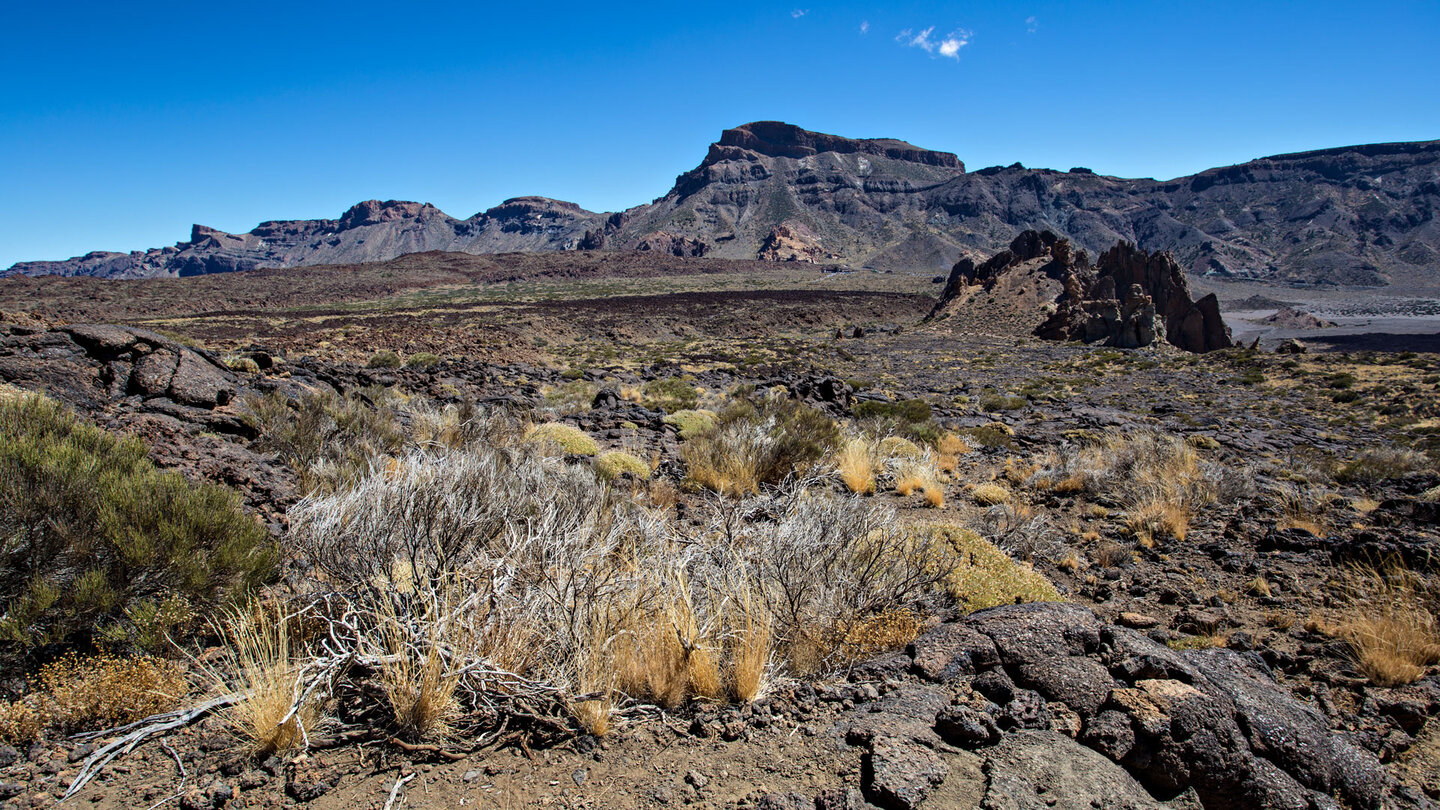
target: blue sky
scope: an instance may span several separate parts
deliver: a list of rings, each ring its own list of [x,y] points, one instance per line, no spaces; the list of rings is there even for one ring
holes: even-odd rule
[[[188,237],[191,222],[241,232],[266,219],[336,217],[357,200],[421,199],[463,218],[512,196],[541,194],[613,211],[664,195],[676,175],[695,166],[722,129],[753,120],[776,119],[851,137],[895,137],[958,154],[970,169],[1008,163],[1166,178],[1275,153],[1369,142],[1440,139],[1440,2],[1224,2],[720,3],[380,3],[354,0],[343,3],[7,3],[0,21],[0,263],[167,245]]]

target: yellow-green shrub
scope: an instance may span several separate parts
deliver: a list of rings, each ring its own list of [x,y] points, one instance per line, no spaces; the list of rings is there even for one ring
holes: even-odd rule
[[[680,439],[685,440],[691,439],[713,426],[717,415],[714,411],[706,410],[679,410],[664,417],[662,421],[676,427]]]
[[[557,448],[569,455],[595,456],[600,449],[595,440],[578,428],[558,422],[551,422],[536,426],[527,434],[527,439],[532,442]]]
[[[1048,579],[1028,566],[1012,559],[996,546],[973,532],[951,525],[935,523],[918,525],[913,531],[943,538],[949,542],[958,555],[960,562],[943,582],[947,590],[967,612],[1013,603],[1060,601],[1059,593]]]
[[[651,471],[649,465],[637,457],[629,453],[621,451],[608,451],[599,455],[595,460],[595,469],[602,479],[611,480],[618,478],[623,474],[628,473],[641,480],[645,480],[650,477]]]

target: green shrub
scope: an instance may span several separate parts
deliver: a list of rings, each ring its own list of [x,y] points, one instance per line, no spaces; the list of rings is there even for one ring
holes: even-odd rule
[[[892,403],[872,401],[861,402],[854,407],[853,412],[857,419],[892,419],[904,424],[914,424],[928,422],[932,417],[931,407],[926,401],[919,399],[909,399]]]
[[[420,352],[409,356],[406,360],[404,364],[406,368],[423,368],[427,369],[436,366],[441,362],[441,358],[436,354],[428,352]]]
[[[682,445],[680,454],[687,465],[690,479],[700,485],[726,495],[737,496],[756,492],[762,484],[777,484],[795,472],[804,473],[833,455],[839,447],[841,438],[838,426],[826,415],[796,400],[766,397],[757,401],[741,400],[720,414],[713,425]]]
[[[26,646],[84,640],[97,636],[152,648],[160,644],[166,632],[189,619],[190,607],[226,602],[267,580],[274,573],[278,551],[265,529],[240,509],[236,494],[220,486],[191,483],[176,473],[159,471],[147,457],[147,448],[139,438],[112,436],[47,398],[32,396],[0,402],[0,537],[6,538],[0,563],[0,641]]]
[[[552,422],[535,426],[527,436],[528,441],[553,446],[570,455],[594,456],[600,450],[595,440],[578,428],[558,422]]]
[[[1001,423],[996,422],[982,426],[967,428],[960,431],[964,438],[982,447],[1013,447],[1014,430]]]
[[[278,454],[296,473],[304,491],[326,490],[352,482],[365,473],[376,456],[396,453],[405,445],[406,437],[399,422],[392,392],[377,388],[341,395],[328,391],[306,393],[293,401],[279,394],[250,397],[242,401],[244,420],[259,433],[254,449]]]
[[[698,403],[699,393],[695,387],[683,379],[673,377],[649,381],[643,388],[644,404],[647,408],[664,410],[670,413],[678,411],[694,409]]]
[[[1331,395],[1331,400],[1336,403],[1352,403],[1358,401],[1361,397],[1360,392],[1348,389],[1338,391]]]
[[[620,477],[623,473],[628,473],[640,480],[647,480],[651,474],[650,466],[639,458],[629,453],[621,451],[609,451],[599,455],[595,460],[595,470],[600,477],[606,480],[613,480]]]
[[[393,351],[387,350],[376,353],[367,363],[367,368],[388,369],[396,369],[402,367],[401,359],[398,354]]]
[[[572,381],[582,379],[584,376],[584,370],[576,368],[570,368],[560,374],[563,379]]]
[[[713,426],[717,415],[714,411],[706,410],[681,410],[669,414],[663,418],[662,422],[675,426],[678,430],[678,435],[683,440],[691,439]]]
[[[1006,395],[995,392],[987,392],[980,397],[979,404],[982,410],[988,412],[996,412],[1004,410],[1015,410],[1023,407],[1029,402],[1023,397]]]

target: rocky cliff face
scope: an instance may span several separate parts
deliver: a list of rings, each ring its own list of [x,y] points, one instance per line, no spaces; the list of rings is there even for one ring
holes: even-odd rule
[[[968,172],[957,156],[890,139],[850,139],[774,122],[757,122],[725,131],[697,168],[678,177],[670,192],[651,203],[607,216],[543,197],[520,197],[461,221],[429,205],[396,201],[360,203],[337,220],[267,222],[246,234],[233,235],[197,226],[188,243],[131,254],[98,252],[64,261],[19,263],[5,273],[134,277],[222,272],[257,267],[372,261],[425,249],[485,253],[541,250],[666,248],[724,258],[799,257],[874,268],[933,272],[950,266],[963,255],[985,256],[1004,248],[1018,230],[1048,230],[1096,254],[1119,241],[1170,254],[1185,272],[1313,284],[1437,283],[1440,279],[1440,141],[1359,146],[1269,157],[1169,181],[1107,177],[1082,168],[1064,172],[1013,165]],[[804,234],[807,250],[773,249],[778,234]]]
[[[1039,283],[1041,276],[1060,283],[1061,290],[1047,316],[1038,308],[1031,323],[1044,319],[1032,332],[1045,339],[1096,342],[1122,348],[1138,348],[1162,339],[1184,350],[1198,353],[1231,347],[1230,332],[1220,314],[1218,302],[1213,294],[1194,301],[1184,272],[1169,253],[1149,253],[1123,240],[1104,252],[1092,268],[1087,251],[1074,249],[1070,241],[1050,232],[1029,230],[1020,234],[1007,248],[979,265],[967,258],[954,265],[941,298],[928,318],[934,320],[967,301],[975,288],[990,290],[1009,279],[1013,288],[1031,287],[1026,278],[1015,282],[1010,276],[1029,276]]]

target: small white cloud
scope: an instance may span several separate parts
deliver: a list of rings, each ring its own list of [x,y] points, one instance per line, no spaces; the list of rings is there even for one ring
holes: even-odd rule
[[[798,19],[808,14],[810,9],[793,9],[791,13],[792,18]]]
[[[1037,18],[1033,15],[1026,18],[1025,22],[1027,27],[1027,33],[1035,33],[1038,29],[1038,25]]]
[[[894,39],[904,46],[918,48],[932,55],[936,54],[958,60],[960,50],[971,42],[972,33],[964,29],[957,29],[938,39],[932,37],[936,26],[931,26],[916,33],[911,29],[905,29]]]
[[[869,21],[862,21],[859,29],[861,34],[867,34],[870,27]]]

